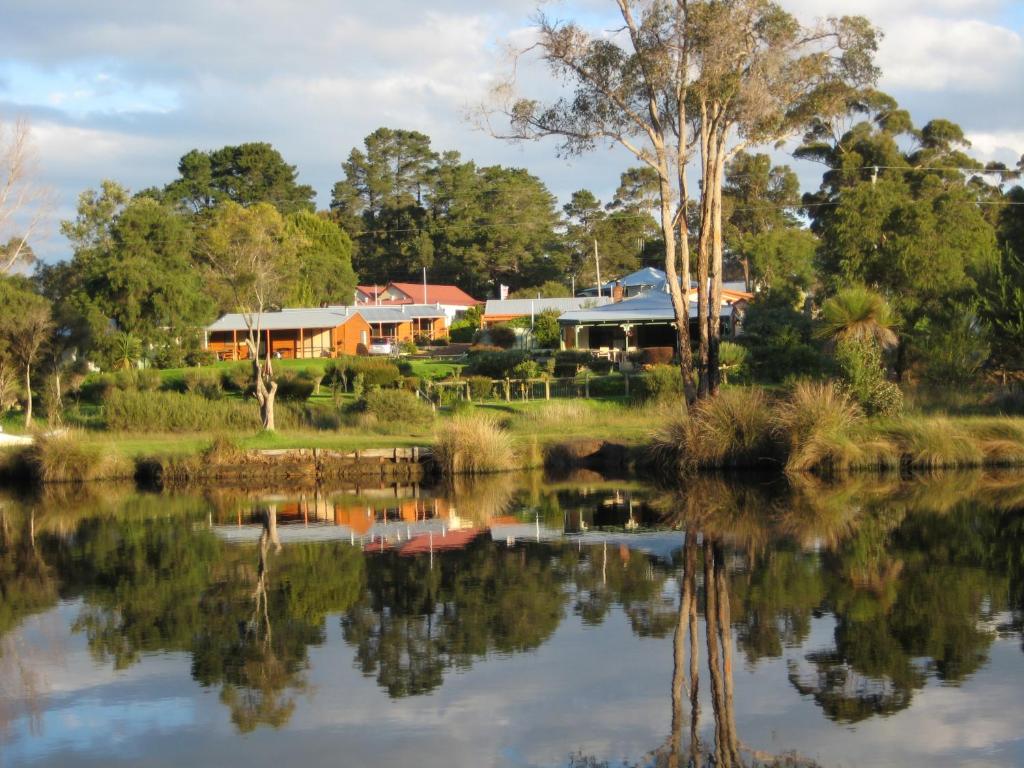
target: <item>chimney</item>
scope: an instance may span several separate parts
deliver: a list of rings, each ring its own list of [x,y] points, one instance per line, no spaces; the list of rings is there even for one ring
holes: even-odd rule
[[[623,301],[624,289],[622,284],[620,281],[616,281],[612,288],[612,299],[613,303],[617,303]]]

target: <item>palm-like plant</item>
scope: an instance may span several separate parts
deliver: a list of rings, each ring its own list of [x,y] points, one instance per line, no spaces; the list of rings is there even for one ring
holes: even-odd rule
[[[895,320],[893,311],[883,296],[876,292],[863,286],[852,286],[843,289],[823,304],[821,322],[817,333],[818,337],[841,341],[849,340],[858,341],[874,341],[882,348],[893,347],[897,342],[897,337],[894,331]]]
[[[113,352],[113,364],[115,369],[120,370],[128,370],[134,368],[141,355],[141,342],[135,337],[127,333],[122,332],[117,334],[114,339]]]

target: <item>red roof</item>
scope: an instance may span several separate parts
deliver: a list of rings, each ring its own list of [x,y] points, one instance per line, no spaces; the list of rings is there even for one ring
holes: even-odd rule
[[[428,553],[432,550],[434,551],[454,549],[460,549],[466,546],[483,532],[478,529],[462,529],[460,530],[449,530],[443,535],[420,534],[413,537],[401,546],[399,551],[402,556],[408,556]]]
[[[424,284],[412,282],[389,282],[388,286],[398,290],[410,297],[409,303],[440,304],[471,306],[483,303],[470,296],[456,285],[426,284],[426,300],[424,300]]]
[[[386,286],[368,285],[357,285],[356,287],[359,292],[374,298],[385,289]]]

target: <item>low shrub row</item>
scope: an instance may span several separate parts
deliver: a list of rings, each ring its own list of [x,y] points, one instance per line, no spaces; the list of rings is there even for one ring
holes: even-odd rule
[[[195,393],[122,391],[117,389],[104,400],[104,419],[107,429],[114,431],[157,432],[174,432],[224,430],[249,430],[260,427],[257,409],[253,403],[227,400],[215,401]]]

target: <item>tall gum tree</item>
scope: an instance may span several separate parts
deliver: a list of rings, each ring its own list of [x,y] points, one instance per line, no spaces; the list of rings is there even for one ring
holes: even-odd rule
[[[718,387],[718,356],[722,271],[722,187],[725,164],[747,146],[785,141],[815,116],[840,110],[849,91],[872,83],[878,74],[873,64],[878,32],[861,17],[830,18],[807,28],[776,4],[765,0],[615,0],[623,26],[610,34],[589,32],[576,22],[560,22],[541,12],[537,17],[537,40],[529,50],[538,52],[553,74],[568,85],[571,92],[548,103],[515,96],[514,78],[495,89],[512,130],[492,132],[509,139],[562,138],[562,151],[576,155],[603,143],[619,144],[657,174],[665,266],[677,326],[680,366],[689,401],[693,399],[688,303],[681,285],[689,286],[690,235],[685,220],[690,194],[687,170],[696,154],[699,174],[699,229],[696,248],[700,351],[700,394],[714,394]]]
[[[256,399],[259,405],[262,425],[265,430],[274,431],[274,405],[278,384],[274,377],[269,343],[265,347],[265,355],[262,361],[259,354],[264,312],[281,306],[283,300],[293,289],[293,283],[298,273],[298,251],[306,242],[299,233],[291,229],[275,207],[262,203],[246,208],[234,203],[226,203],[217,208],[203,236],[201,253],[209,269],[211,288],[222,296],[222,302],[242,315],[247,331],[245,342],[249,353]]]
[[[694,400],[688,305],[682,286],[689,285],[689,233],[684,219],[689,193],[686,170],[693,148],[686,111],[690,77],[690,40],[687,34],[688,3],[616,1],[624,26],[611,37],[586,31],[579,23],[558,21],[543,13],[537,15],[537,40],[533,47],[555,77],[569,84],[573,92],[549,103],[516,96],[514,80],[501,84],[494,92],[510,122],[510,131],[491,131],[504,138],[523,140],[555,136],[562,139],[562,152],[575,155],[592,149],[599,143],[619,144],[656,174],[665,270],[674,313],[686,403]],[[491,111],[484,110],[485,121]]]
[[[38,166],[36,153],[32,142],[30,125],[27,120],[4,121],[0,116],[0,275],[11,272],[14,268],[31,262],[34,258],[29,244],[30,240],[41,228],[52,205],[52,195],[50,190],[38,183]]]
[[[806,26],[776,3],[765,0],[708,0],[687,3],[689,45],[692,69],[688,111],[699,146],[700,196],[697,253],[698,309],[700,320],[700,394],[716,394],[720,383],[719,358],[723,247],[723,182],[726,165],[747,147],[784,143],[814,120],[826,120],[845,111],[850,94],[872,85],[879,75],[873,61],[879,34],[864,17],[828,18]]]

